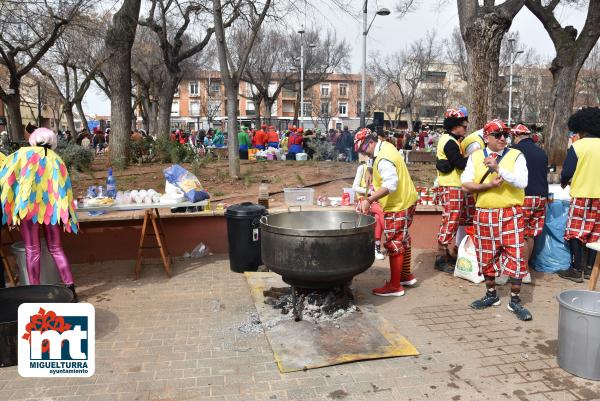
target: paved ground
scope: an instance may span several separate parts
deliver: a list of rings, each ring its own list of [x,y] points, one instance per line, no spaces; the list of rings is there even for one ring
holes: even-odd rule
[[[375,298],[368,291],[388,277],[383,262],[356,279],[354,284],[359,303],[371,303],[409,339],[421,352],[421,356],[360,362],[297,373],[279,374],[264,334],[244,334],[237,329],[247,321],[254,309],[244,276],[229,272],[227,260],[217,255],[193,262],[182,260],[175,263],[175,277],[166,280],[159,266],[148,266],[138,282],[131,280],[132,262],[76,266],[75,271],[82,298],[95,305],[97,314],[96,375],[88,379],[25,379],[18,376],[16,367],[0,369],[0,400],[212,400],[216,401],[275,400],[516,400],[520,401],[600,399],[600,384],[573,377],[557,367],[555,359],[558,307],[553,295],[571,285],[553,276],[535,275],[535,285],[524,287],[524,299],[534,315],[534,321],[521,324],[506,309],[506,289],[501,290],[503,305],[490,311],[474,312],[467,306],[472,299],[481,295],[483,288],[436,272],[431,268],[433,254],[415,254],[414,259],[421,284],[402,298]]]

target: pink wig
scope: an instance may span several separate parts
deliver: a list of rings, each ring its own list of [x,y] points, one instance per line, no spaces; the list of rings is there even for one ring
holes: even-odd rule
[[[38,128],[32,132],[29,138],[29,143],[31,146],[48,145],[54,150],[57,146],[57,137],[55,133],[51,130],[47,128]]]

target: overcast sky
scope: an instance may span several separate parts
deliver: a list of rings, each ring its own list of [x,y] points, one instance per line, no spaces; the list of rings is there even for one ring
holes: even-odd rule
[[[415,40],[425,35],[428,30],[435,30],[439,39],[448,38],[458,23],[458,18],[455,0],[450,0],[446,6],[438,7],[438,0],[420,0],[420,5],[417,11],[407,15],[401,20],[394,16],[394,8],[395,0],[370,0],[369,5],[370,17],[377,8],[386,7],[393,13],[386,17],[377,16],[368,37],[367,52],[378,51],[383,55],[400,50]],[[330,29],[335,30],[339,37],[346,39],[352,48],[352,72],[359,72],[361,67],[361,57],[362,47],[361,42],[362,22],[343,12],[335,13],[328,9],[323,11],[323,15],[315,18],[312,22],[317,28]],[[524,6],[512,24],[511,31],[519,31],[521,42],[549,60],[554,56],[554,49],[552,44],[541,24]],[[86,114],[92,115],[96,114],[103,115],[110,115],[110,105],[108,99],[96,88],[92,86],[86,95],[84,105]],[[585,10],[581,11],[566,7],[557,8],[557,13],[560,23],[574,25],[579,31],[585,22]],[[362,0],[354,0],[360,8]],[[308,17],[308,25],[312,24]]]

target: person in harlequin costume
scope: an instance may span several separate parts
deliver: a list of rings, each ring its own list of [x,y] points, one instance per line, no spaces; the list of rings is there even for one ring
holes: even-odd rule
[[[267,135],[267,143],[269,147],[275,148],[279,148],[279,136],[277,132],[275,130],[273,126],[269,126],[268,128]]]
[[[579,110],[568,119],[568,127],[575,137],[572,145],[567,151],[561,174],[561,184],[563,188],[570,184],[570,193],[571,199],[564,239],[569,243],[572,255],[572,266],[567,270],[558,272],[559,277],[579,283],[590,277],[596,256],[596,251],[586,248],[586,243],[600,241],[600,175],[597,170],[600,163],[600,108],[594,107],[587,107]]]
[[[501,301],[496,291],[496,274],[500,271],[511,278],[511,297],[507,308],[520,319],[526,321],[532,319],[532,315],[521,303],[520,295],[522,280],[528,273],[528,263],[525,257],[524,221],[522,211],[526,188],[528,184],[528,173],[526,159],[519,150],[506,148],[509,130],[501,120],[491,120],[484,127],[484,138],[486,142],[486,148],[478,150],[470,155],[464,171],[461,176],[462,185],[465,190],[474,193],[476,198],[476,209],[474,219],[474,242],[479,268],[485,279],[486,289],[485,295],[471,304],[472,309],[482,309],[500,305]]]
[[[436,258],[434,267],[438,270],[449,273],[453,273],[457,255],[457,251],[453,243],[459,227],[460,220],[465,208],[465,199],[460,176],[466,165],[468,159],[463,156],[459,142],[465,136],[468,122],[465,115],[458,109],[448,109],[445,113],[443,125],[446,132],[440,137],[437,148],[436,160],[437,178],[443,210],[442,219],[437,238],[440,253]]]
[[[291,132],[288,139],[288,152],[286,156],[286,160],[296,160],[296,154],[303,152],[303,135],[302,137],[303,129],[299,128],[292,127]]]
[[[19,226],[22,237],[25,244],[27,272],[31,285],[40,284],[40,229],[43,229],[48,249],[54,260],[59,271],[61,278],[77,299],[70,265],[61,245],[61,228],[70,233],[77,233],[78,225],[70,178],[65,164],[53,150],[57,145],[57,138],[53,131],[46,128],[38,128],[29,136],[29,147],[23,147],[7,157],[0,167],[0,182],[1,192],[0,197],[3,213],[2,223],[11,226]]]
[[[390,280],[382,287],[373,289],[373,294],[379,296],[404,296],[404,286],[413,286],[417,281],[410,271],[410,264],[404,264],[405,251],[410,248],[411,241],[408,229],[412,223],[418,196],[415,188],[404,161],[392,143],[377,140],[377,136],[367,128],[363,128],[355,136],[354,142],[356,152],[374,158],[373,167],[373,182],[374,192],[360,201],[360,212],[369,214],[372,204],[379,202],[384,212],[384,232],[386,237],[383,245],[389,255],[390,273]]]

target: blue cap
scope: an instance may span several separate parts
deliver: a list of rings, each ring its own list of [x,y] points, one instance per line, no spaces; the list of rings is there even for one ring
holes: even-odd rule
[[[468,111],[466,107],[464,106],[459,106],[459,111],[460,111],[465,115],[463,116],[468,117]]]

